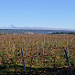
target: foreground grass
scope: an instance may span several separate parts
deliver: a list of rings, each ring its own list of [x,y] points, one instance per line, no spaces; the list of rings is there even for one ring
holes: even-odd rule
[[[27,75],[32,75],[30,74],[35,75],[35,74],[38,75],[56,75],[54,74],[59,75],[70,75],[69,70],[69,68],[63,68],[65,67],[61,68],[34,68],[26,67],[27,71]],[[9,67],[1,65],[0,66],[0,75],[24,75],[25,73],[23,68],[25,67],[22,65],[15,65],[15,69],[14,66],[9,66]],[[72,67],[73,74],[75,74],[75,67]]]

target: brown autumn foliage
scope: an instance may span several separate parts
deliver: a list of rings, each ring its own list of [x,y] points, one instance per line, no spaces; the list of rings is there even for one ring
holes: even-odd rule
[[[75,64],[75,35],[71,34],[54,34],[50,35],[46,34],[1,34],[0,37],[0,65],[6,64],[9,65],[23,65],[21,52],[21,48],[23,48],[24,55],[26,67],[38,68],[43,67],[41,68],[46,68],[50,67],[51,68],[55,67],[60,68],[68,66],[66,60],[64,51],[65,47],[66,44],[68,55],[69,55],[69,59],[72,66],[74,66]]]

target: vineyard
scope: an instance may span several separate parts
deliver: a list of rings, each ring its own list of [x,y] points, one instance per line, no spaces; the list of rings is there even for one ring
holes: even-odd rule
[[[64,50],[65,50],[65,45],[66,47],[66,48],[68,56],[71,66],[73,73],[74,75],[75,73],[75,45],[75,35],[73,34],[48,34],[50,35],[46,34],[0,34],[0,74],[17,75],[15,74],[19,75],[23,75],[24,73],[24,65],[22,59],[21,47],[23,50],[24,58],[26,70],[27,74],[38,75],[67,75],[65,74],[70,75],[69,72],[68,62],[67,62]]]

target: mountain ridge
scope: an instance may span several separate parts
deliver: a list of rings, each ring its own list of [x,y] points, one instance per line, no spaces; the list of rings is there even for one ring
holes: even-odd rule
[[[75,31],[75,29],[62,28],[55,28],[43,27],[16,27],[12,25],[9,27],[1,27],[0,29],[18,29],[31,30],[64,30]]]

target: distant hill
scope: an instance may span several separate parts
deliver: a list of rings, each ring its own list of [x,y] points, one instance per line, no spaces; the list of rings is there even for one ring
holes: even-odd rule
[[[19,29],[32,30],[66,30],[71,31],[75,31],[75,29],[71,29],[63,28],[65,29],[61,28],[55,28],[43,27],[17,27],[14,26],[10,27],[1,27],[0,29]]]
[[[13,25],[10,25],[10,27],[1,27],[0,29],[14,29],[27,30],[59,30],[63,31],[61,30],[67,31],[71,31],[75,32],[75,29],[71,29],[63,28],[55,28],[43,27],[17,27]]]
[[[75,31],[63,30],[44,30],[38,29],[40,30],[34,29],[0,29],[0,33],[16,33],[29,34],[75,34]]]

